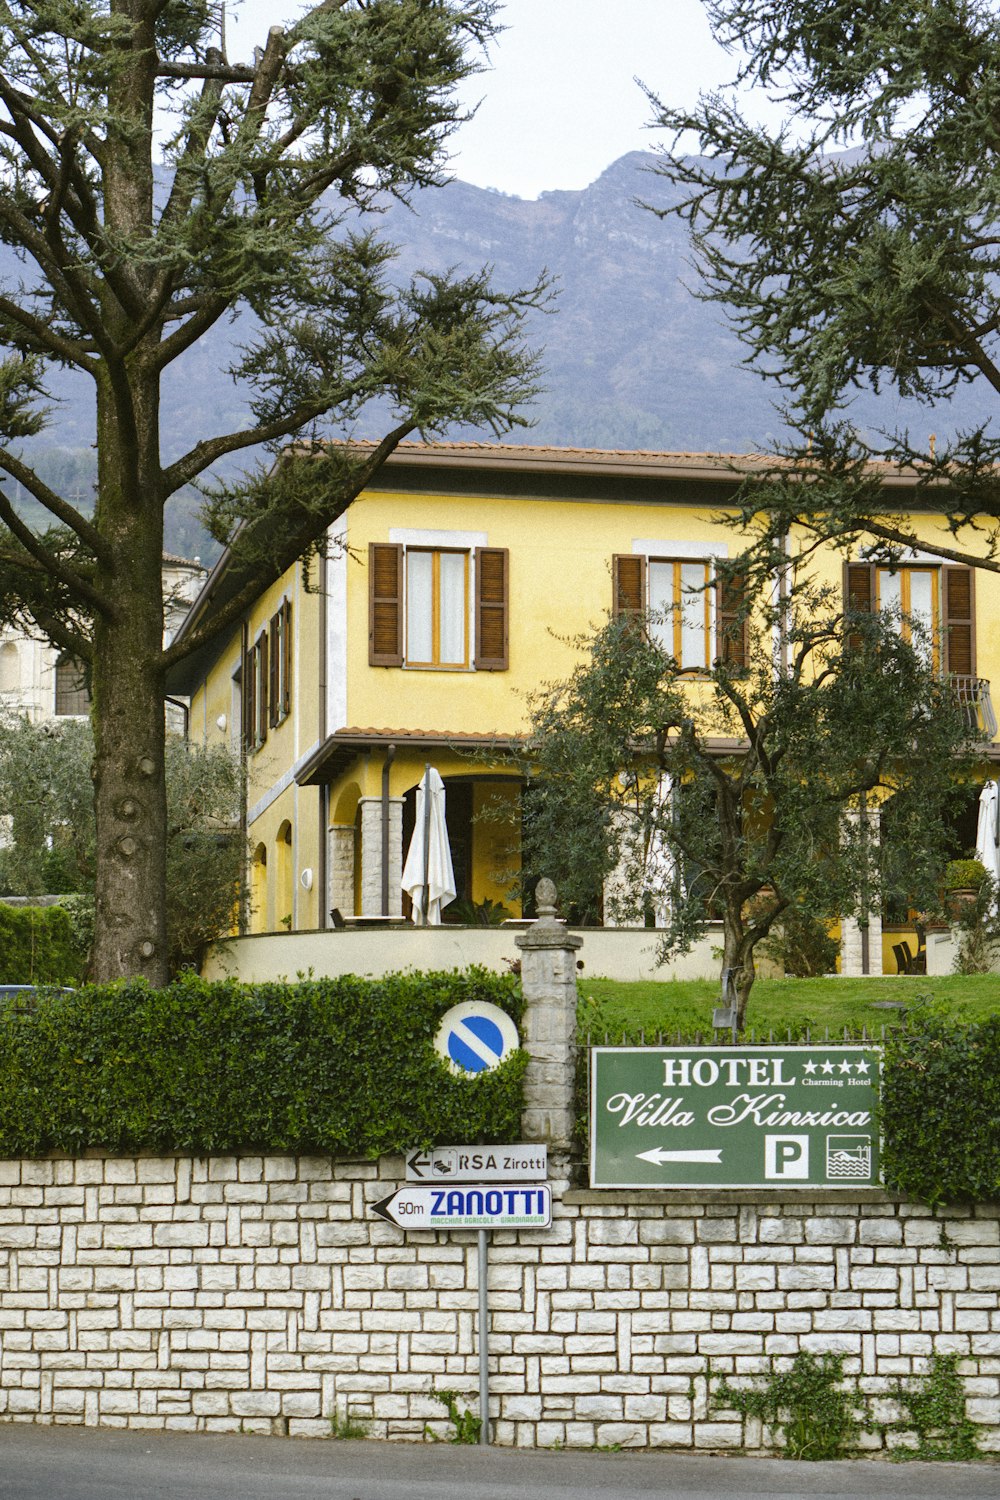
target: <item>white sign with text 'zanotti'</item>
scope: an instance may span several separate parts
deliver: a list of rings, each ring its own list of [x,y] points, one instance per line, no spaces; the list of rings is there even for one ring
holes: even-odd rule
[[[526,1228],[547,1228],[551,1222],[551,1192],[548,1184],[494,1186],[489,1184],[416,1185],[408,1184],[371,1206],[371,1211],[383,1219],[404,1229],[427,1230]]]

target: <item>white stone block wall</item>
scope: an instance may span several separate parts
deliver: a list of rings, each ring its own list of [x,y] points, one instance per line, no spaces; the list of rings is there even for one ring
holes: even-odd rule
[[[329,885],[327,895],[327,905],[324,921],[328,912],[336,907],[343,916],[354,916],[355,900],[355,830],[353,825],[332,825],[328,831],[328,857]]]
[[[332,1413],[365,1422],[373,1438],[420,1439],[428,1422],[441,1437],[450,1430],[430,1387],[456,1387],[476,1406],[476,1236],[403,1232],[371,1215],[370,1204],[393,1189],[403,1172],[398,1157],[375,1164],[302,1157],[93,1157],[0,1162],[0,1420],[326,1436]],[[941,1214],[879,1194],[773,1199],[742,1193],[602,1193],[568,1189],[555,1159],[553,1228],[493,1234],[490,1255],[491,1375],[495,1442],[516,1446],[609,1444],[710,1449],[759,1445],[759,1430],[709,1406],[714,1378],[750,1376],[801,1350],[842,1352],[847,1374],[867,1394],[890,1394],[895,1377],[921,1373],[931,1353],[956,1351],[982,1447],[1000,1452],[1000,1205]]]

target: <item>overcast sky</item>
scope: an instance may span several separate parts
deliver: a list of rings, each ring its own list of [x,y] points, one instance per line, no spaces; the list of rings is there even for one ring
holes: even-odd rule
[[[651,110],[635,79],[639,77],[670,103],[693,103],[700,89],[728,82],[734,63],[711,39],[701,0],[503,0],[502,21],[507,28],[494,47],[489,69],[471,82],[464,95],[468,106],[481,99],[478,114],[454,137],[453,171],[465,181],[530,198],[548,189],[585,187],[625,151],[653,149],[657,137],[646,128]],[[283,0],[244,0],[229,28],[229,56],[235,60],[264,38],[269,21],[292,18],[302,7]]]

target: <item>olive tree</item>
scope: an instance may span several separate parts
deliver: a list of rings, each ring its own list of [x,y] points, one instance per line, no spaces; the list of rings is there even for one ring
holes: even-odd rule
[[[845,619],[821,590],[797,588],[776,606],[760,600],[749,622],[748,645],[694,679],[658,641],[657,620],[628,616],[611,621],[583,646],[583,659],[569,678],[535,697],[523,770],[533,778],[525,818],[525,867],[554,878],[562,895],[584,917],[598,914],[604,887],[606,917],[641,923],[652,907],[661,919],[659,958],[686,951],[713,919],[721,921],[723,989],[734,996],[741,1028],[755,976],[755,950],[779,922],[801,918],[865,917],[880,901],[880,850],[870,814],[892,796],[894,837],[911,852],[907,876],[913,905],[934,906],[950,801],[957,795],[970,733],[949,687],[917,642],[904,640],[897,620],[875,612]]]
[[[34,725],[24,718],[0,718],[0,894],[26,896],[67,893],[87,897],[84,908],[91,910],[96,880],[96,822],[89,780],[94,751],[92,726],[81,718]],[[231,932],[238,907],[245,850],[240,821],[243,773],[239,759],[222,746],[191,746],[174,734],[166,742],[165,773],[167,799],[166,863],[166,909],[167,949],[170,972],[199,961],[207,944]],[[92,927],[81,915],[79,927]]]

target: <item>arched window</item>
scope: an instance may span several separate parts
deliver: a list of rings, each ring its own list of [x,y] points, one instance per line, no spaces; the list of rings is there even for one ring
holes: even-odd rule
[[[252,858],[250,877],[250,914],[249,927],[253,934],[268,931],[267,914],[267,850],[264,843],[256,845]]]
[[[19,670],[19,652],[16,644],[11,642],[0,645],[0,692],[15,692],[19,686],[20,677]]]
[[[280,826],[276,840],[275,921],[275,929],[291,929],[293,920],[294,878],[292,832],[291,823],[286,819]]]

